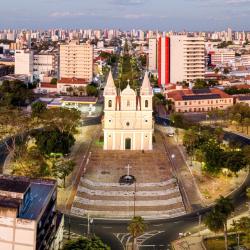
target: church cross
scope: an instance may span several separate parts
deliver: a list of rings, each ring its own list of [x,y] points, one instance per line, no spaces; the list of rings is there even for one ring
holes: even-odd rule
[[[128,164],[129,165],[125,167],[127,170],[127,176],[131,175],[130,174],[130,169],[133,167]]]

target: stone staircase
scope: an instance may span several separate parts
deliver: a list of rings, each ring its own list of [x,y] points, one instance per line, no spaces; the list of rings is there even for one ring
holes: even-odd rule
[[[156,218],[161,217],[168,218],[180,216],[186,213],[178,184],[172,174],[170,161],[167,156],[164,148],[163,139],[157,132],[155,138],[154,151],[103,151],[101,147],[94,146],[91,150],[92,152],[88,165],[86,167],[87,171],[81,179],[78,187],[77,194],[74,200],[71,210],[72,214],[79,216],[86,216],[87,212],[91,216],[105,218],[131,218],[134,214],[139,216]],[[125,167],[129,164],[132,168],[129,173],[136,177],[136,184],[129,186],[119,184],[119,178],[128,172]]]
[[[97,183],[84,178],[82,178],[70,213],[80,216],[85,216],[87,213],[95,217],[112,217],[123,218],[132,217],[134,214],[134,204],[135,206],[135,214],[139,216],[148,217],[158,216],[167,218],[179,216],[185,214],[185,210],[178,186],[174,178],[164,182],[154,183],[138,183],[137,185],[127,186],[121,185],[114,183]]]

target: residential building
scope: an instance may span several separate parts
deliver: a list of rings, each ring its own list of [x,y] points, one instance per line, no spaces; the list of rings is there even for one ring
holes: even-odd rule
[[[233,50],[229,49],[218,49],[214,50],[209,52],[209,53],[211,56],[211,65],[218,66],[216,65],[227,66],[231,66],[234,62],[235,64],[235,52]]]
[[[52,76],[57,78],[58,76],[58,57],[56,54],[42,53],[38,53],[40,54],[35,54],[33,60],[33,71],[34,77],[41,80],[42,81],[44,76]]]
[[[23,50],[16,50],[15,53],[15,74],[20,75],[27,75],[30,81],[33,81],[33,52],[28,50],[27,51]]]
[[[60,45],[60,78],[79,78],[84,79],[88,82],[91,82],[93,78],[93,46],[88,43],[82,44],[80,44],[76,41],[72,41],[68,44],[66,44]]]
[[[241,95],[239,97],[238,95],[235,99],[237,104],[238,103],[245,103],[249,105],[250,107],[250,95]]]
[[[207,112],[213,110],[224,110],[233,105],[234,103],[233,97],[227,94],[223,91],[219,89],[214,88],[210,89],[181,89],[174,91],[172,91],[167,94],[167,98],[174,102],[174,108],[176,112]]]
[[[155,38],[150,38],[149,41],[149,48],[148,55],[149,53],[148,60],[148,70],[152,72],[156,71],[157,69],[157,39]]]
[[[170,82],[175,83],[184,81],[188,82],[193,81],[197,79],[204,79],[205,69],[205,43],[203,37],[191,37],[184,35],[178,35],[176,36],[174,35],[170,37]]]
[[[24,177],[4,176],[0,176],[0,245],[0,249],[7,250],[43,250],[50,249],[56,250],[60,248],[60,243],[63,237],[63,216],[56,211],[57,191],[57,186],[56,181],[50,180],[37,180]]]
[[[116,89],[111,72],[110,73],[104,91],[104,119],[103,123],[104,137],[104,150],[152,150],[152,137],[154,128],[152,115],[153,111],[152,98],[153,100],[153,91],[148,77],[148,73],[146,72],[140,91],[140,95],[137,95],[135,91],[128,86],[122,91]]]

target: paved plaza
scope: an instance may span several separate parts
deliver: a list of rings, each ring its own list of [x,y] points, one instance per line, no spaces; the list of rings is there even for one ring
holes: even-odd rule
[[[98,217],[123,217],[127,218],[133,216],[134,214],[146,217],[151,217],[156,216],[169,218],[185,214],[185,210],[180,191],[175,179],[172,174],[171,165],[164,148],[163,139],[160,134],[156,132],[155,136],[154,151],[102,151],[102,145],[94,144],[91,149],[91,155],[86,168],[86,173],[82,176],[71,211],[73,214],[83,216],[88,213],[93,216]],[[119,178],[127,173],[129,168],[129,174],[136,177],[136,183],[129,186],[119,184]]]

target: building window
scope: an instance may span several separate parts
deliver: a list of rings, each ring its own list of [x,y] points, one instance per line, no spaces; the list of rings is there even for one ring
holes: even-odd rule
[[[127,107],[130,107],[130,102],[131,101],[127,100]]]
[[[109,100],[108,103],[108,107],[111,108],[112,106],[112,100]]]
[[[127,121],[126,126],[129,126],[131,124],[128,122]]]
[[[145,100],[145,108],[148,108],[149,105],[148,100]]]

